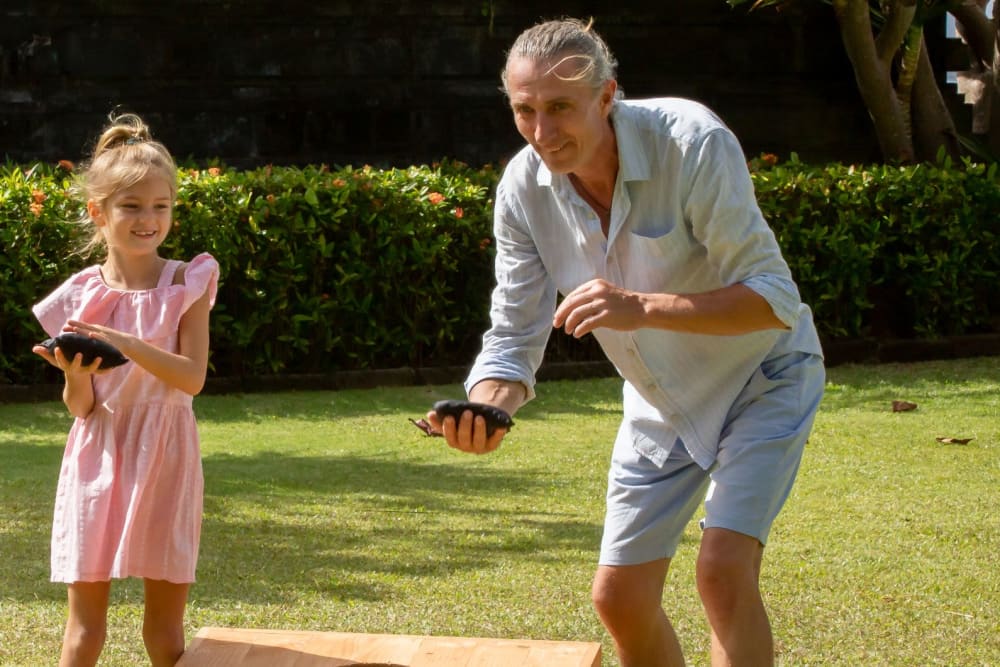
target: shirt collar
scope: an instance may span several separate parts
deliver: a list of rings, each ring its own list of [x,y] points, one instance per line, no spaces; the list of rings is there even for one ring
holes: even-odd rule
[[[619,171],[623,181],[650,180],[652,171],[651,160],[647,152],[647,147],[640,138],[635,109],[625,104],[619,100],[614,103],[611,114],[611,119],[616,135],[619,157]]]

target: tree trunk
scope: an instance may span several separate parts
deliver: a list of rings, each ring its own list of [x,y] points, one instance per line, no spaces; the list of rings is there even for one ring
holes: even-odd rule
[[[987,139],[987,145],[994,158],[1000,155],[1000,1],[995,1],[993,7],[992,25],[994,37],[993,41],[992,72],[991,86],[988,86],[988,94],[991,102],[990,111],[990,129]]]
[[[913,140],[917,157],[925,161],[933,161],[941,149],[954,160],[960,159],[961,146],[952,116],[944,100],[927,52],[926,44],[921,44],[921,52],[912,93]]]
[[[884,62],[878,57],[879,49],[884,53],[896,51],[883,45],[877,50],[871,24],[868,0],[833,0],[833,5],[846,51],[853,68],[860,93],[872,118],[883,156],[887,161],[908,163],[914,160],[913,142],[905,127],[905,119],[894,88],[891,75],[891,63]]]

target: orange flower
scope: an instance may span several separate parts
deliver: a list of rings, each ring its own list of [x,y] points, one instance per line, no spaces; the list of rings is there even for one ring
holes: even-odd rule
[[[346,186],[346,181],[341,178],[337,178],[332,181],[332,185],[335,187],[340,188]]]
[[[488,238],[484,238],[480,241],[479,245],[480,249],[484,250],[491,244],[491,240]]]
[[[270,203],[274,203],[276,197],[272,194],[268,194],[266,197],[267,202]]]
[[[221,173],[221,169],[218,167],[211,167],[208,169],[208,173],[212,176],[219,176]]]
[[[42,191],[37,189],[32,191],[32,198],[35,203],[40,204],[44,202],[47,198],[46,194]]]
[[[437,192],[432,192],[428,194],[428,199],[430,203],[435,205],[439,204],[444,201],[445,197],[441,194]]]
[[[464,217],[464,212],[462,208],[460,207],[455,207],[453,210],[455,217],[460,219]]]
[[[774,166],[778,161],[778,157],[774,154],[770,153],[766,153],[761,155],[761,160],[766,164],[770,166]]]
[[[58,166],[63,169],[67,171],[72,171],[75,167],[74,163],[68,160],[63,159],[58,161]]]
[[[40,217],[44,209],[43,205],[37,202],[33,202],[29,207],[31,211],[36,217]]]

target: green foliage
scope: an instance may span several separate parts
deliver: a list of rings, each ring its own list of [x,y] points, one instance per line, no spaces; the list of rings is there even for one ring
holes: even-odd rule
[[[956,167],[946,160],[936,166],[926,164],[904,167],[883,165],[853,166],[836,164],[819,167],[803,164],[793,155],[788,162],[750,161],[760,206],[774,229],[805,301],[813,307],[820,332],[835,337],[880,336],[925,338],[989,331],[1000,310],[994,287],[1000,268],[1000,259],[995,250],[1000,230],[1000,190],[995,167],[966,161]]]
[[[217,167],[181,169],[175,228],[164,246],[164,255],[187,259],[200,252],[212,252],[221,266],[220,292],[212,320],[212,373],[217,376],[248,376],[471,363],[488,322],[489,295],[493,285],[491,229],[492,194],[498,174],[490,167],[475,170],[457,161],[405,169],[262,167],[248,172]],[[814,165],[762,155],[749,163],[761,208],[776,233],[805,301],[812,305],[821,334],[830,338],[870,336],[923,337],[991,331],[1000,315],[1000,298],[995,287],[1000,258],[996,251],[1000,197],[996,167],[968,162],[906,167]],[[69,198],[70,172],[62,166],[0,166],[0,382],[22,384],[58,380],[54,371],[29,352],[44,335],[29,308],[87,261],[71,252],[91,230],[75,223],[82,206]],[[554,333],[547,358],[554,361],[601,359],[597,345]]]
[[[467,363],[478,349],[478,338],[488,323],[488,296],[492,287],[491,188],[495,178],[490,167],[477,171],[456,162],[400,170],[265,167],[250,171],[180,169],[175,228],[163,247],[163,254],[185,259],[207,250],[219,261],[222,279],[211,326],[213,373],[226,376],[319,372],[365,368]],[[78,233],[69,220],[65,173],[41,165],[27,174],[15,165],[3,172],[0,235],[8,252],[3,254],[2,321],[5,382],[34,383],[52,374],[29,350],[43,335],[29,308],[85,262],[67,261],[68,241]],[[42,210],[28,209],[34,188],[47,192]]]

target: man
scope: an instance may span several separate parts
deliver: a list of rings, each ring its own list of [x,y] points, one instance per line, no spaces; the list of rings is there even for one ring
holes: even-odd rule
[[[585,23],[571,19],[541,23],[521,33],[508,54],[502,78],[518,130],[528,144],[508,163],[496,192],[495,220],[497,285],[492,295],[491,326],[466,384],[469,399],[514,412],[534,395],[534,380],[552,325],[578,337],[592,333],[624,379],[624,414],[612,455],[603,541],[592,593],[595,608],[614,641],[622,666],[684,665],[681,649],[661,602],[665,576],[687,523],[704,499],[705,519],[697,565],[697,585],[712,632],[712,665],[772,665],[774,644],[758,585],[763,549],[771,525],[791,489],[825,383],[821,349],[808,307],[803,304],[773,234],[759,211],[741,148],[732,133],[705,106],[676,98],[624,101],[616,87],[616,62],[602,39]],[[428,420],[455,448],[476,454],[496,450],[507,431],[500,429],[487,438],[485,421],[467,410],[458,420],[429,413]]]

